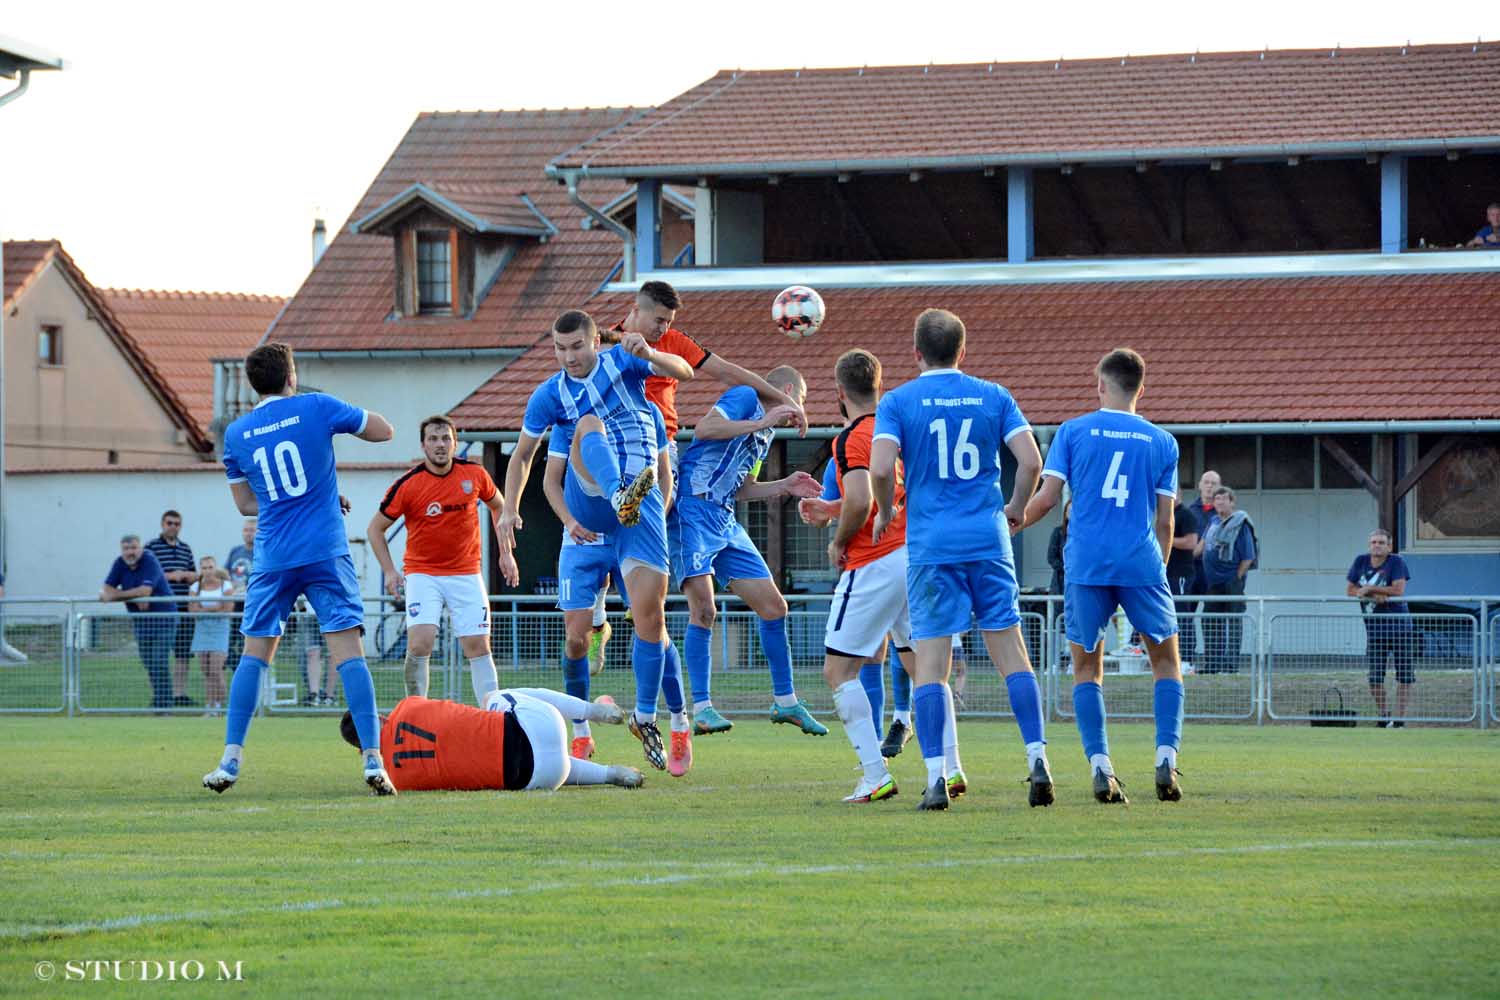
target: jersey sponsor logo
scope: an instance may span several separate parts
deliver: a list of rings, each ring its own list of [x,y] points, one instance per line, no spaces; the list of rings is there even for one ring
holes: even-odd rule
[[[408,612],[410,617],[415,618],[419,615],[421,606],[420,602],[416,603],[408,604]]]
[[[435,517],[440,516],[443,512],[443,505],[434,501],[428,505],[425,512],[427,517]]]

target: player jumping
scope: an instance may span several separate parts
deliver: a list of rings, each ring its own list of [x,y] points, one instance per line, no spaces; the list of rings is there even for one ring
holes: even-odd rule
[[[384,418],[322,393],[299,394],[292,349],[286,344],[269,342],[248,354],[243,368],[252,388],[262,397],[254,409],[230,424],[224,431],[223,461],[235,503],[241,515],[258,518],[255,549],[256,567],[248,585],[243,611],[244,648],[230,688],[224,754],[218,766],[203,778],[203,786],[221,794],[239,779],[243,745],[260,691],[261,676],[274,655],[287,618],[297,598],[306,593],[342,681],[363,756],[363,780],[378,795],[394,795],[396,790],[381,761],[375,690],[362,650],[363,608],[343,520],[348,505],[338,493],[333,436],[345,432],[368,442],[390,441],[394,430]]]
[[[918,808],[946,810],[950,799],[945,748],[956,745],[952,693],[948,685],[953,635],[968,631],[975,618],[988,651],[1003,677],[1027,752],[1031,806],[1052,804],[1054,790],[1046,756],[1040,691],[1019,626],[1018,592],[1010,538],[1035,487],[1042,462],[1031,430],[1010,393],[1001,386],[964,374],[957,368],[964,356],[965,326],[955,314],[931,308],[918,316],[913,334],[919,377],[885,394],[878,405],[870,472],[878,511],[874,534],[877,543],[899,514],[895,496],[897,455],[903,459],[907,502],[908,592],[913,640],[916,646],[915,707],[917,736],[928,771],[928,787]],[[1012,500],[1006,504],[1001,487],[999,449],[1003,442],[1017,461]]]
[[[1170,554],[1180,451],[1174,437],[1135,414],[1144,381],[1145,363],[1137,352],[1123,348],[1106,353],[1095,368],[1099,410],[1064,422],[1053,440],[1043,472],[1043,486],[1025,509],[1024,525],[1041,520],[1059,501],[1065,484],[1071,489],[1072,508],[1064,554],[1065,580],[1064,621],[1074,669],[1073,701],[1078,729],[1092,772],[1095,798],[1104,803],[1126,803],[1109,757],[1103,694],[1103,633],[1118,605],[1145,639],[1154,677],[1153,705],[1156,728],[1155,792],[1162,802],[1181,799],[1176,762],[1183,720],[1184,700],[1174,605],[1165,572],[1165,556]]]

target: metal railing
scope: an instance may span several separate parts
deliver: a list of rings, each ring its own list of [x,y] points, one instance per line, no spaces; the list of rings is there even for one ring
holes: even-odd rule
[[[1488,726],[1500,722],[1500,596],[1420,598],[1422,609],[1445,604],[1451,609],[1395,616],[1361,616],[1357,602],[1346,597],[1200,597],[1202,610],[1179,615],[1185,657],[1188,719],[1225,722],[1312,721],[1331,716],[1364,723],[1398,714],[1412,723]],[[150,599],[162,611],[122,613],[121,605],[74,598],[10,598],[0,601],[0,714],[213,713],[213,693],[226,689],[238,657],[238,615],[178,613],[173,599]],[[551,595],[492,597],[491,644],[503,685],[560,687],[564,620]],[[343,711],[336,678],[311,613],[294,613],[263,683],[261,711],[292,715]],[[765,712],[772,701],[768,668],[760,647],[757,617],[733,597],[720,600],[711,648],[713,701],[726,714]],[[1071,719],[1071,670],[1060,596],[1022,597],[1022,627],[1050,719]],[[830,595],[789,595],[788,633],[798,692],[815,712],[832,713],[832,698],[820,673]],[[385,598],[367,598],[365,650],[382,707],[403,696],[404,617]],[[1129,625],[1121,620],[1119,633],[1106,639],[1106,689],[1112,718],[1150,718],[1153,680],[1145,658],[1130,650]],[[1007,693],[976,630],[962,638],[967,666],[959,706],[962,717],[1010,716]],[[456,639],[445,624],[431,659],[431,696],[473,703],[468,671]],[[633,698],[629,632],[616,603],[610,610],[617,638],[607,646],[604,671],[593,681],[594,692]],[[199,632],[229,634],[222,668],[193,649]],[[687,625],[686,604],[674,595],[667,607],[668,631],[679,643]],[[1382,710],[1373,684],[1384,667]],[[218,648],[223,642],[208,635],[203,644]],[[1225,603],[1245,609],[1215,610]],[[225,688],[215,687],[221,669]]]

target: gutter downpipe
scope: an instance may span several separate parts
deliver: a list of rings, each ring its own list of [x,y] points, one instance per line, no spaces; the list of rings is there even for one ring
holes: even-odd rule
[[[628,283],[634,283],[636,279],[635,254],[635,234],[622,224],[606,215],[582,197],[578,190],[579,174],[578,170],[568,170],[563,173],[570,201],[592,219],[622,239],[623,245],[623,266],[621,281]]]

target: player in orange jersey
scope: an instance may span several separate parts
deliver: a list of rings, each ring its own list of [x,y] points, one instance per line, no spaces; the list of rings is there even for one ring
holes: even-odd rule
[[[610,724],[623,723],[623,713],[606,695],[593,704],[545,689],[520,688],[489,692],[483,709],[419,696],[405,697],[382,722],[379,747],[388,773],[398,791],[443,790],[553,790],[565,784],[639,787],[644,779],[635,768],[603,765],[569,757],[564,713]],[[340,733],[346,741],[358,743],[350,713],[344,713]]]
[[[490,648],[489,600],[481,570],[481,531],[475,503],[489,507],[492,526],[501,513],[503,497],[482,465],[455,457],[456,427],[450,418],[439,415],[423,420],[420,430],[424,461],[395,480],[366,529],[369,544],[385,575],[385,589],[393,596],[405,593],[407,618],[406,693],[425,697],[428,690],[429,664],[444,606],[448,608],[463,653],[469,663],[476,704],[483,704],[488,693],[498,688],[498,678]],[[387,529],[404,517],[408,535],[402,571],[396,570],[386,539]],[[508,545],[497,546],[501,569],[509,579],[515,574],[514,554]]]

